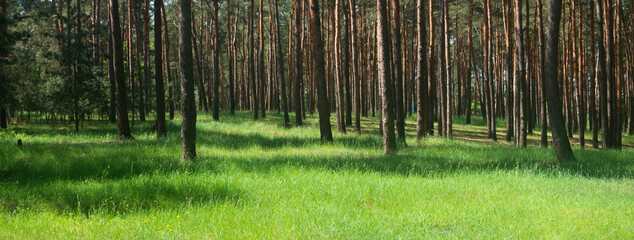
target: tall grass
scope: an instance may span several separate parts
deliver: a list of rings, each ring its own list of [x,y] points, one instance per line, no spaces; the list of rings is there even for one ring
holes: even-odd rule
[[[455,119],[456,137],[450,140],[430,137],[418,143],[414,139],[414,121],[408,121],[408,146],[401,146],[397,154],[386,156],[381,155],[381,141],[374,118],[364,118],[362,134],[335,134],[335,143],[320,145],[316,118],[309,117],[304,127],[283,128],[279,114],[269,114],[269,118],[253,121],[247,112],[240,112],[235,116],[222,115],[221,122],[212,122],[210,116],[200,114],[197,126],[198,159],[190,163],[180,162],[180,136],[178,121],[168,122],[168,138],[158,141],[152,131],[152,123],[136,123],[133,129],[134,141],[116,141],[116,126],[100,123],[86,126],[76,134],[70,126],[19,125],[0,135],[0,239],[43,238],[94,238],[101,239],[124,238],[240,239],[245,238],[337,238],[388,239],[401,238],[586,238],[633,239],[634,227],[634,151],[629,147],[622,151],[603,151],[574,147],[577,163],[557,164],[552,149],[537,148],[535,143],[527,149],[518,149],[502,141],[495,143],[485,140],[483,119],[475,118],[473,126],[462,125],[462,119]],[[630,147],[634,142],[630,135],[623,140]],[[16,138],[23,139],[25,145],[17,148]]]

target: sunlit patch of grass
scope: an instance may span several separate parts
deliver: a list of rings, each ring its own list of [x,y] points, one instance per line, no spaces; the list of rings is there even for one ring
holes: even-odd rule
[[[134,141],[117,141],[116,126],[104,123],[92,123],[76,133],[71,126],[21,125],[12,127],[13,135],[0,135],[0,221],[0,239],[29,238],[152,238],[208,239],[315,238],[335,239],[363,238],[385,239],[402,238],[591,238],[632,239],[634,226],[634,154],[628,146],[622,151],[601,151],[574,147],[577,163],[557,164],[551,148],[543,149],[532,141],[528,149],[518,149],[503,140],[504,122],[498,122],[498,143],[486,139],[486,127],[482,118],[473,118],[473,125],[465,125],[462,117],[454,121],[454,139],[428,137],[419,142],[415,141],[415,118],[408,119],[407,147],[401,144],[396,154],[384,156],[376,118],[363,118],[361,135],[351,131],[343,136],[334,130],[335,143],[320,144],[317,116],[309,117],[304,126],[284,128],[279,114],[269,113],[266,119],[252,120],[250,112],[239,112],[234,116],[223,113],[218,123],[205,114],[199,115],[197,126],[198,159],[189,163],[182,163],[179,119],[168,122],[168,137],[158,141],[152,130],[153,122],[135,123],[133,129]],[[25,145],[17,148],[15,138],[23,138]],[[632,146],[632,136],[624,136],[623,142]],[[540,140],[537,134],[528,137]]]

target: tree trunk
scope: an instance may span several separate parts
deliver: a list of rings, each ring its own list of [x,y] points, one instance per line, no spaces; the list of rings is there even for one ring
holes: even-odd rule
[[[163,76],[163,69],[162,71],[163,64],[162,21],[162,16],[161,9],[164,5],[162,0],[155,0],[154,5],[154,21],[155,57],[155,74],[156,96],[156,102],[157,106],[156,115],[157,138],[163,138],[166,134],[165,105],[165,94]]]
[[[253,111],[253,118],[258,120],[258,106],[259,108],[258,99],[257,93],[258,94],[255,76],[255,53],[254,55],[255,48],[254,31],[253,27],[254,23],[255,0],[251,0],[249,18],[248,24],[249,44],[248,53],[249,51],[248,62],[248,78],[250,83],[249,87],[251,91],[251,108]]]
[[[548,146],[547,134],[548,134],[547,128],[548,126],[547,118],[546,99],[546,86],[544,76],[545,78],[545,52],[544,54],[545,46],[545,42],[544,35],[542,10],[543,8],[541,0],[537,0],[538,24],[538,36],[540,45],[539,48],[539,70],[541,94],[540,99],[541,109],[540,115],[541,133],[541,137],[540,142],[542,147],[545,148]]]
[[[117,111],[118,133],[119,139],[133,139],[130,130],[128,118],[127,103],[127,88],[124,74],[123,49],[123,45],[121,37],[121,30],[119,21],[119,5],[118,0],[110,0],[110,18],[112,22],[110,26],[113,40],[114,54],[113,56],[114,60],[114,68],[117,92]]]
[[[516,146],[519,147],[525,148],[527,144],[526,141],[526,107],[527,107],[525,67],[525,60],[523,44],[523,33],[521,4],[521,0],[514,0],[515,38],[515,66],[514,70],[515,86],[515,119],[517,128],[515,138]]]
[[[385,0],[376,0],[377,16],[377,49],[378,71],[378,75],[381,103],[381,111],[383,143],[383,152],[386,154],[396,151],[396,146],[394,130],[394,105],[393,100],[394,98],[392,88],[391,70],[390,67],[391,63],[389,51],[390,51],[390,47],[388,37],[389,26],[387,21],[388,15],[387,8]]]
[[[273,10],[275,14],[275,23],[277,31],[275,33],[276,47],[275,45],[276,53],[275,57],[277,64],[276,64],[278,75],[280,79],[281,89],[281,103],[284,116],[284,126],[288,127],[290,123],[289,114],[287,93],[286,90],[286,81],[283,63],[284,65],[283,57],[281,40],[280,33],[280,27],[278,7],[278,1],[274,0]]]
[[[169,120],[173,120],[175,116],[174,92],[175,84],[173,78],[171,74],[170,53],[170,47],[168,27],[166,19],[165,8],[163,4],[161,7],[161,14],[163,18],[164,32],[163,36],[165,49],[165,65],[167,82],[169,83],[168,88],[168,95],[167,99],[169,108]]]
[[[320,14],[320,10],[318,0],[309,0],[310,8],[310,18],[311,42],[313,53],[313,67],[315,78],[318,97],[318,106],[320,127],[321,139],[322,143],[332,142],[333,140],[330,121],[330,106],[327,94],[325,68],[324,48],[322,40]]]
[[[114,53],[113,41],[112,36],[113,36],[112,29],[108,27],[108,67],[109,89],[109,113],[108,115],[110,123],[116,123],[116,111],[117,107],[116,102],[116,83],[114,65],[114,61],[113,57]],[[112,21],[109,14],[108,17],[108,26],[112,25]],[[108,5],[110,4],[108,1]]]
[[[394,69],[393,68],[394,77],[393,77],[395,89],[395,100],[396,107],[395,111],[397,135],[397,139],[405,144],[406,137],[405,134],[405,118],[403,98],[404,93],[403,90],[403,69],[401,35],[400,5],[399,0],[391,0],[392,5],[391,9],[393,14],[392,29],[393,34],[392,34],[393,56],[392,60]]]
[[[514,130],[515,132],[514,123],[514,113],[513,109],[514,99],[512,88],[513,84],[511,73],[514,72],[513,67],[513,47],[511,43],[512,33],[512,13],[510,9],[511,5],[510,0],[505,0],[503,9],[504,13],[505,41],[506,50],[505,63],[505,76],[507,89],[506,108],[506,118],[507,122],[506,137],[506,141],[510,142],[514,136]]]
[[[575,160],[566,131],[566,128],[562,111],[562,104],[559,91],[559,84],[557,78],[558,73],[559,53],[559,40],[562,0],[551,0],[548,21],[548,28],[545,41],[545,63],[542,67],[545,75],[543,79],[546,84],[545,88],[549,112],[549,118],[551,125],[551,129],[553,140],[553,146],[556,154],[559,161],[573,161]]]
[[[179,22],[180,27],[179,38],[179,49],[181,58],[179,74],[180,72],[181,108],[181,135],[183,150],[182,160],[186,161],[193,160],[196,156],[196,110],[194,90],[192,45],[192,29],[191,6],[191,0],[179,0],[180,11]]]
[[[348,0],[341,0],[343,15],[343,24],[341,44],[343,57],[342,67],[345,91],[345,125],[352,125],[352,103],[350,73],[350,55],[349,51],[350,47],[350,20],[348,4]]]
[[[335,5],[334,16],[330,16],[334,18],[334,47],[332,50],[334,58],[333,59],[335,84],[336,92],[336,104],[337,128],[340,133],[346,133],[345,115],[344,88],[344,77],[341,73],[344,64],[347,64],[340,60],[342,54],[338,51],[341,47],[341,29],[340,24],[341,8],[342,4],[340,0],[336,0]]]
[[[361,95],[361,86],[360,69],[363,65],[360,64],[360,56],[358,43],[356,11],[356,0],[349,0],[350,22],[351,29],[350,33],[352,37],[351,38],[352,69],[353,96],[354,96],[354,109],[355,115],[354,126],[355,132],[360,134],[361,130],[360,121],[362,104]]]
[[[301,126],[302,124],[302,111],[301,98],[303,90],[301,86],[301,82],[303,81],[303,69],[302,60],[303,58],[301,48],[302,40],[301,42],[302,28],[302,0],[294,0],[295,24],[295,30],[294,34],[295,44],[294,58],[295,62],[294,66],[295,70],[295,87],[294,102],[296,118],[296,125]]]
[[[259,49],[258,64],[258,87],[259,93],[258,93],[260,105],[259,105],[261,113],[261,117],[264,118],[266,117],[266,111],[265,96],[264,94],[266,86],[264,66],[264,34],[263,17],[264,13],[263,8],[263,0],[259,0],[259,25],[258,23],[259,28],[259,44],[258,51]]]
[[[214,121],[219,121],[220,101],[219,87],[220,85],[220,76],[219,57],[220,53],[219,28],[219,13],[218,0],[214,0],[213,3],[214,11],[213,22],[214,26],[213,45],[213,102],[212,115]]]
[[[416,77],[417,113],[417,140],[419,141],[427,135],[427,129],[429,119],[428,88],[428,73],[427,58],[425,50],[426,44],[426,36],[425,17],[424,0],[417,0],[417,10],[416,14],[417,20],[416,24],[417,26],[417,41],[418,43],[416,47],[417,51],[416,72]]]

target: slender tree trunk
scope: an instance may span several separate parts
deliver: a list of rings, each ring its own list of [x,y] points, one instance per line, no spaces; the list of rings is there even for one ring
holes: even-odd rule
[[[354,107],[355,116],[354,125],[355,132],[361,134],[361,128],[360,121],[362,104],[361,91],[361,86],[362,84],[361,79],[359,76],[361,71],[360,70],[361,66],[359,57],[360,57],[358,41],[357,25],[356,12],[356,0],[349,0],[350,22],[351,29],[350,33],[352,37],[351,38],[352,67],[352,81],[353,85]]]
[[[258,93],[260,105],[259,105],[261,113],[261,117],[264,118],[266,117],[266,111],[265,96],[264,94],[266,86],[266,83],[264,75],[264,34],[263,17],[264,13],[263,8],[263,0],[259,0],[259,44],[258,51],[259,49],[258,64],[258,87],[259,93]]]
[[[334,18],[334,47],[332,50],[334,58],[333,59],[335,84],[336,92],[336,104],[337,128],[340,133],[346,133],[345,115],[344,88],[344,77],[341,73],[342,69],[345,64],[341,59],[341,54],[338,49],[341,49],[341,29],[340,25],[341,8],[342,4],[340,0],[336,0],[335,5],[334,16],[330,16]]]
[[[333,140],[330,121],[330,106],[327,94],[326,84],[325,67],[324,48],[322,40],[320,14],[320,10],[318,0],[309,0],[310,8],[310,18],[311,42],[313,53],[313,68],[314,72],[318,97],[318,105],[321,139],[322,143],[332,142]]]
[[[390,47],[388,37],[389,26],[387,21],[388,13],[385,0],[376,0],[377,16],[377,49],[378,71],[378,75],[381,103],[381,109],[383,144],[383,150],[384,154],[390,153],[396,151],[396,146],[394,130],[394,98],[392,89],[393,83],[392,85],[391,71],[390,67],[391,63],[389,51],[390,51]]]
[[[257,93],[258,94],[255,76],[255,55],[254,53],[255,49],[254,30],[253,28],[254,22],[255,0],[250,0],[249,21],[248,26],[249,42],[249,46],[248,53],[249,51],[248,62],[248,73],[249,77],[248,77],[250,84],[249,88],[251,89],[251,108],[253,111],[253,118],[258,120],[258,106],[259,108],[258,99]]]
[[[433,14],[433,0],[428,0],[428,6],[429,28],[428,57],[429,61],[428,62],[428,94],[429,102],[428,107],[430,113],[428,117],[428,130],[430,135],[433,135],[434,123],[434,118],[437,114],[436,108],[437,104],[436,84],[435,61],[434,53],[435,39],[435,32],[434,28],[435,24]],[[441,135],[440,131],[438,134]]]
[[[227,48],[227,63],[229,68],[228,72],[229,76],[229,102],[230,114],[234,116],[236,106],[235,89],[234,84],[236,80],[234,65],[234,53],[233,49],[235,44],[233,36],[232,27],[233,29],[232,22],[232,5],[231,0],[227,0],[227,36],[226,40]],[[237,14],[235,18],[238,18]]]
[[[301,98],[303,90],[301,86],[301,82],[303,81],[303,69],[302,60],[303,58],[301,49],[302,39],[301,37],[302,33],[302,0],[294,0],[295,26],[295,34],[294,32],[295,45],[294,58],[295,62],[294,66],[295,70],[295,87],[294,102],[296,118],[296,125],[301,126],[302,124],[302,111]]]
[[[553,147],[559,161],[573,161],[575,160],[566,131],[566,128],[562,111],[562,104],[559,91],[559,84],[557,80],[559,58],[559,40],[562,0],[551,0],[550,5],[550,12],[548,18],[548,28],[545,41],[545,55],[544,74],[544,80],[546,84],[545,88],[549,112],[549,116],[553,140]]]
[[[400,15],[400,5],[399,0],[391,0],[392,6],[391,8],[393,16],[392,25],[392,50],[393,56],[392,60],[394,69],[391,71],[395,74],[393,78],[395,89],[395,100],[396,107],[395,111],[397,135],[397,139],[405,144],[405,118],[403,98],[403,70],[402,53],[401,34],[400,30],[401,26]]]
[[[167,99],[169,110],[169,120],[173,120],[175,116],[175,106],[174,95],[175,91],[174,88],[176,87],[173,79],[174,79],[171,73],[170,54],[170,47],[168,27],[166,18],[165,9],[164,5],[160,5],[161,12],[164,29],[163,35],[165,50],[165,61],[166,77],[168,84],[168,95]]]
[[[179,47],[181,59],[180,66],[180,72],[181,106],[181,134],[183,150],[182,160],[187,161],[196,158],[196,110],[194,90],[192,45],[192,29],[191,6],[191,0],[179,0],[180,13],[179,20],[180,29],[179,36]]]
[[[343,15],[343,24],[341,44],[342,48],[343,58],[342,66],[344,82],[345,92],[345,107],[346,111],[345,118],[345,125],[352,125],[352,97],[350,75],[350,65],[351,67],[349,50],[350,48],[350,14],[348,6],[348,0],[341,0]]]
[[[416,90],[417,100],[417,140],[419,141],[427,135],[427,129],[429,119],[428,88],[428,71],[427,58],[425,50],[426,44],[426,36],[425,17],[424,0],[417,0],[417,10],[416,14],[417,20],[416,24],[417,26],[417,41],[418,43],[416,47],[417,51],[416,72],[416,82],[417,86]]]
[[[150,67],[151,63],[150,56],[150,30],[149,23],[150,19],[149,14],[149,9],[150,7],[149,0],[145,0],[143,16],[144,25],[143,29],[144,39],[143,45],[144,51],[144,61],[145,59],[144,66],[144,85],[143,92],[144,90],[144,95],[147,101],[142,106],[144,109],[144,113],[149,114],[150,110],[149,106],[151,102],[150,93],[151,72]]]
[[[214,121],[219,121],[220,101],[219,87],[220,85],[220,75],[219,56],[221,52],[219,47],[220,42],[219,37],[220,32],[219,29],[219,13],[218,0],[214,0],[213,3],[214,11],[213,22],[214,26],[213,45],[213,104],[212,115]]]
[[[512,34],[513,30],[512,25],[512,11],[510,10],[511,4],[510,0],[505,0],[503,8],[504,13],[505,39],[506,52],[505,61],[505,76],[507,89],[506,108],[506,118],[507,122],[506,137],[506,141],[510,142],[514,136],[515,129],[514,126],[515,121],[514,118],[514,110],[513,112],[514,99],[512,87],[510,87],[514,85],[510,74],[514,72],[513,67],[513,47],[511,43]]]
[[[523,44],[523,33],[521,4],[521,0],[514,0],[515,38],[515,66],[514,70],[515,84],[515,114],[516,126],[518,126],[516,137],[516,147],[526,147],[526,108],[527,104],[526,99],[526,88],[525,65],[525,60]]]
[[[548,124],[547,120],[546,97],[545,69],[545,42],[544,35],[542,10],[543,8],[541,0],[537,0],[538,24],[538,36],[540,45],[539,48],[539,70],[541,94],[540,99],[541,108],[540,109],[541,138],[540,141],[542,147],[545,148],[548,146],[547,134],[548,134],[547,130]]]
[[[166,134],[165,105],[165,94],[163,76],[163,69],[162,71],[163,64],[162,21],[162,16],[161,9],[163,6],[163,0],[155,0],[154,5],[154,28],[154,35],[155,43],[154,41],[155,51],[155,75],[156,95],[157,117],[156,115],[157,138],[163,138]]]
[[[119,139],[133,139],[130,130],[128,118],[127,103],[127,88],[124,74],[123,49],[123,45],[121,37],[121,32],[119,14],[119,5],[118,0],[110,0],[110,18],[112,22],[110,26],[113,40],[114,54],[113,56],[114,60],[114,68],[117,92],[117,111],[118,133]]]
[[[284,118],[284,126],[288,127],[290,123],[289,114],[287,93],[286,90],[286,80],[284,72],[282,47],[280,33],[280,27],[278,7],[278,1],[274,0],[273,10],[275,14],[275,23],[277,31],[275,33],[276,47],[275,45],[276,53],[275,57],[277,64],[276,64],[278,75],[280,79],[281,89],[281,106],[283,110]],[[289,41],[291,40],[289,37]]]
[[[114,53],[112,28],[108,27],[108,71],[110,100],[109,105],[109,123],[116,123],[116,111],[117,107],[116,102],[117,101],[116,96],[116,82],[114,66],[114,61],[113,57]],[[112,20],[108,14],[108,26],[112,26]]]

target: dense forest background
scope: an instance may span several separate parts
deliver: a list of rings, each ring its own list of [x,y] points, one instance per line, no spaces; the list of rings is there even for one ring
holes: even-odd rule
[[[359,130],[358,116],[393,115],[397,138],[405,142],[404,119],[420,111],[418,136],[434,133],[451,138],[452,116],[466,115],[467,124],[472,115],[481,115],[487,122],[487,138],[497,140],[495,119],[507,119],[506,141],[515,140],[518,147],[526,146],[525,134],[540,131],[545,137],[550,121],[546,104],[548,87],[543,70],[554,66],[546,65],[544,47],[551,1],[456,1],[389,1],[384,10],[374,1],[363,0],[293,1],[195,1],[184,1],[190,4],[191,48],[183,50],[193,54],[192,83],[195,90],[195,106],[198,111],[213,112],[214,120],[236,111],[251,110],[255,118],[266,117],[266,111],[285,112],[285,125],[291,125],[287,112],[296,113],[295,125],[301,125],[306,115],[318,114],[319,99],[325,100],[324,110],[337,113],[337,130],[346,133],[346,126]],[[118,1],[94,0],[2,0],[0,87],[0,112],[2,125],[30,122],[50,124],[75,124],[77,130],[95,120],[117,121],[117,98],[113,54],[112,8],[117,8],[123,56],[126,110],[133,124],[160,113],[172,120],[182,105],[182,25],[179,18],[183,3],[175,1]],[[634,25],[631,1],[613,0],[564,0],[562,5],[556,68],[558,90],[566,135],[580,134],[578,140],[583,148],[587,137],[593,147],[621,148],[621,133],[634,134]],[[388,49],[383,49],[382,39],[387,42]],[[387,13],[385,21],[381,21],[382,12]],[[547,146],[546,138],[542,136],[542,145]],[[434,131],[433,121],[440,123]],[[385,65],[389,74],[383,75]]]

